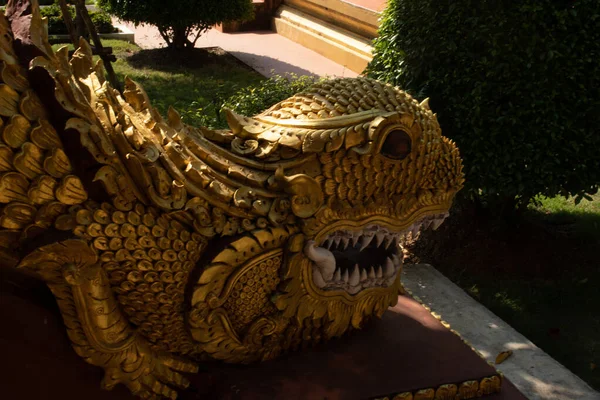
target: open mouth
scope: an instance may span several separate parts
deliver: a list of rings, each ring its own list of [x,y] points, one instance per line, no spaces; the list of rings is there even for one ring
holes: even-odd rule
[[[430,228],[437,229],[448,214],[440,214],[425,217],[415,222],[408,228],[399,232],[395,232],[387,228],[376,225],[369,225],[358,231],[339,230],[329,234],[319,246],[313,241],[308,241],[305,247],[305,255],[313,261],[313,281],[318,288],[324,290],[343,290],[350,294],[355,294],[363,290],[371,288],[385,288],[393,285],[402,266],[403,256],[400,244],[403,237],[410,232],[415,236],[420,230]]]

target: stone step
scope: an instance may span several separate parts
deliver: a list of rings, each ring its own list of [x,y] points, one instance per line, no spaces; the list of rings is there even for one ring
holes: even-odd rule
[[[283,4],[308,14],[320,20],[349,31],[361,37],[368,39],[372,39],[376,37],[378,33],[379,19],[381,15],[379,11],[366,8],[360,4],[358,0],[347,1],[343,0],[284,0]],[[363,3],[375,0],[361,0]]]
[[[308,13],[284,3],[277,11],[273,21],[273,29],[279,34],[308,48],[357,73],[362,73],[372,58],[372,46],[370,37],[366,37],[339,26],[333,21],[327,22],[317,16],[315,12]],[[299,3],[311,3],[305,0]]]

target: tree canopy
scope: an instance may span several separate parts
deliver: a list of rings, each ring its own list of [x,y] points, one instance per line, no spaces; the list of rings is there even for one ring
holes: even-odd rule
[[[180,49],[187,48],[193,48],[199,36],[215,24],[240,20],[251,18],[253,11],[252,0],[178,0],[170,2],[162,0],[99,0],[98,4],[101,8],[120,19],[137,24],[150,24],[156,26],[167,43],[169,47]]]

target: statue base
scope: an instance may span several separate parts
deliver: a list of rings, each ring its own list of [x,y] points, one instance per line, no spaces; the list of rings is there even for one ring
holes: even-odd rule
[[[218,363],[206,363],[201,366],[201,372],[194,376],[186,375],[193,383],[188,390],[180,393],[179,399],[242,399],[247,400],[270,399],[361,399],[460,399],[473,398],[496,399],[527,399],[505,378],[501,379],[500,392],[496,394],[492,380],[501,378],[498,372],[419,303],[407,296],[400,296],[398,305],[386,312],[381,321],[376,321],[365,329],[301,352],[291,353],[276,360],[247,366]],[[65,333],[60,315],[51,295],[45,296],[43,291],[27,289],[27,283],[0,278],[0,322],[0,353],[3,357],[0,375],[4,383],[2,391],[6,398],[39,399],[52,398],[98,400],[134,399],[125,387],[119,385],[111,392],[103,391],[99,385],[103,371],[86,363],[75,354]]]

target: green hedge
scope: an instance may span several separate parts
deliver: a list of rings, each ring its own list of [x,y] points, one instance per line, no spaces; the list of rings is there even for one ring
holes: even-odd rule
[[[41,15],[48,18],[48,30],[50,35],[68,34],[68,31],[63,19],[61,10],[59,5],[55,3],[47,7],[41,7]],[[116,31],[116,29],[112,24],[110,15],[102,11],[87,11],[98,33],[112,33]],[[74,22],[75,20],[75,6],[69,6],[69,11]]]
[[[68,31],[63,19],[61,10],[58,4],[53,4],[50,6],[41,8],[41,15],[48,18],[48,31],[50,35],[68,34]],[[73,6],[69,6],[69,11],[73,20],[75,17],[75,9]]]
[[[223,110],[226,108],[244,116],[253,116],[262,112],[279,102],[288,98],[297,93],[301,92],[315,83],[320,79],[308,76],[298,76],[294,74],[276,75],[257,84],[238,89],[232,96],[216,96],[212,103],[199,102],[193,101],[188,108],[177,108],[179,112],[187,123],[215,128],[227,128],[227,123]]]
[[[549,196],[560,194],[584,197],[586,193],[596,193],[600,180],[600,0],[520,0],[389,0],[375,45],[374,59],[367,69],[369,76],[396,84],[420,98],[429,97],[432,109],[437,112],[444,133],[457,141],[464,159],[467,182],[466,193],[492,207],[501,204],[523,205],[539,193]]]
[[[252,116],[262,112],[279,102],[288,98],[302,91],[315,84],[320,79],[309,76],[303,76],[299,77],[293,74],[285,76],[276,75],[257,85],[248,87],[241,90],[224,102],[223,107],[231,109],[237,113],[247,116]]]
[[[109,14],[105,12],[101,11],[88,11],[90,18],[98,33],[113,33],[118,30],[112,25],[112,20]]]

